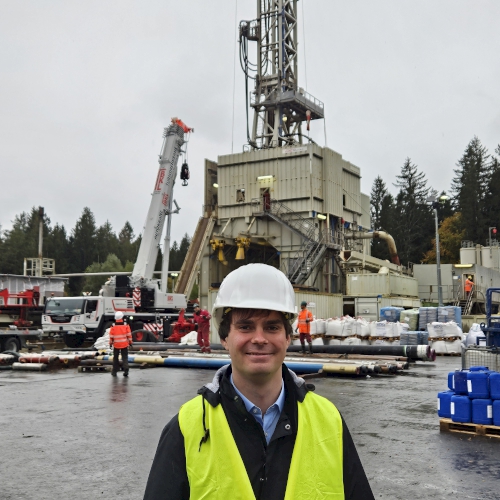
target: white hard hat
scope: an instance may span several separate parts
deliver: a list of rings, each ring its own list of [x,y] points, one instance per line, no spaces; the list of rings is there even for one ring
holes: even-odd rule
[[[122,320],[124,316],[123,312],[119,311],[116,311],[118,312],[115,312],[115,320]]]
[[[272,310],[286,313],[290,320],[296,316],[295,296],[293,288],[287,277],[279,270],[271,266],[263,264],[248,264],[231,272],[222,282],[213,307],[212,314],[216,327],[219,327],[225,308],[239,308]]]

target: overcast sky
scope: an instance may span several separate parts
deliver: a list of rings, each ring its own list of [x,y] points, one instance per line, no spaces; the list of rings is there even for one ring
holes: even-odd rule
[[[70,233],[85,206],[92,208],[99,226],[108,219],[117,233],[128,219],[138,235],[142,230],[156,176],[163,129],[175,115],[195,129],[188,147],[191,180],[187,188],[177,182],[174,196],[182,210],[172,221],[172,239],[179,241],[185,232],[192,235],[202,211],[204,159],[241,151],[246,139],[244,81],[238,61],[235,68],[234,50],[237,44],[236,21],[256,18],[257,0],[0,0],[0,226],[8,230],[15,215],[43,205],[53,224],[62,223]],[[430,187],[448,191],[456,162],[475,134],[491,153],[500,142],[500,0],[303,0],[299,2],[299,84],[325,103],[327,145],[361,168],[363,192],[369,194],[374,178],[380,174],[394,193],[392,184],[407,156],[426,174]],[[323,121],[312,122],[311,137],[322,146],[325,142]],[[256,44],[251,42],[251,55],[255,61]],[[235,96],[233,108],[233,77],[235,73]]]

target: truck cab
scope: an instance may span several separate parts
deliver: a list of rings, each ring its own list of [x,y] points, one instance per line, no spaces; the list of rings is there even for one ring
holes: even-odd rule
[[[54,336],[59,335],[63,337],[66,344],[70,347],[77,347],[82,345],[87,336],[100,337],[100,327],[104,318],[104,301],[103,297],[52,297],[46,301],[42,319],[42,327],[44,335],[49,336]]]

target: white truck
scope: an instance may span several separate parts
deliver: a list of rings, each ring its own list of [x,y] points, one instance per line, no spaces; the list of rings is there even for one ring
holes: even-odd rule
[[[172,122],[164,131],[164,140],[159,160],[159,168],[136,262],[131,276],[116,275],[111,278],[104,284],[98,296],[58,297],[47,300],[42,317],[42,328],[45,336],[62,336],[68,347],[80,347],[88,337],[95,339],[101,336],[113,322],[115,312],[122,311],[135,334],[136,341],[157,339],[163,332],[168,336],[167,326],[178,317],[179,311],[187,306],[186,295],[167,292],[171,217],[172,213],[178,213],[179,209],[172,196],[177,170],[178,159],[187,134],[194,131],[177,118],[172,118]],[[164,239],[161,279],[154,279],[153,275],[165,223],[167,227]],[[181,178],[185,186],[190,173],[185,162],[182,167]],[[172,209],[174,203],[176,208]]]

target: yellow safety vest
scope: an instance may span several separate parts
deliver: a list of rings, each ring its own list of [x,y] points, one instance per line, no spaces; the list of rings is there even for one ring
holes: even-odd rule
[[[255,496],[243,462],[232,434],[221,404],[214,407],[205,400],[205,415],[206,428],[210,430],[209,440],[200,446],[200,439],[204,436],[203,421],[203,409],[200,395],[183,405],[179,413],[179,426],[184,437],[187,473],[189,481],[191,500],[255,500]],[[344,500],[342,422],[339,412],[330,401],[309,391],[302,403],[298,402],[298,429],[289,471],[285,500]]]

